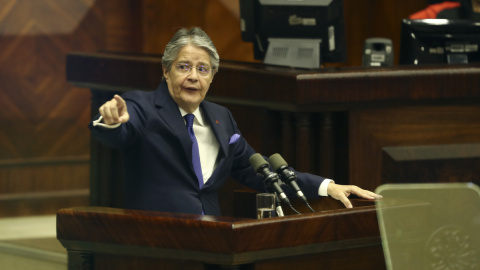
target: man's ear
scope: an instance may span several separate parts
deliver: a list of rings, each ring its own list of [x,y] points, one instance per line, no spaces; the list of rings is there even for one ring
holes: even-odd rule
[[[212,73],[211,83],[212,81],[213,83],[214,76],[216,75],[216,71],[215,69]]]
[[[168,78],[169,73],[165,67],[162,67],[163,72],[163,76],[165,79],[166,81]]]

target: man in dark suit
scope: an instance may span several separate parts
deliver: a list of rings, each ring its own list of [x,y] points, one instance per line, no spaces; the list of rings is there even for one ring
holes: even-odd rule
[[[117,95],[99,108],[100,115],[90,125],[93,136],[105,145],[118,149],[122,152],[126,183],[125,195],[127,208],[158,211],[216,215],[221,215],[217,195],[218,190],[230,176],[243,184],[261,192],[266,192],[262,177],[257,175],[250,166],[249,159],[256,152],[242,136],[231,114],[226,108],[203,100],[219,66],[218,53],[208,35],[199,28],[179,30],[167,45],[162,60],[164,79],[156,91],[152,92],[135,91],[126,93],[121,97]],[[324,196],[329,195],[342,201],[348,207],[352,206],[347,196],[354,194],[367,199],[380,197],[372,192],[357,187],[337,185],[331,180],[310,174],[297,172],[299,185],[307,197]],[[189,121],[194,123],[190,130],[186,125]]]

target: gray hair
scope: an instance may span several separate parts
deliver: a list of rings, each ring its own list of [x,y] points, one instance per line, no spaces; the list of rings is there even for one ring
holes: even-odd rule
[[[217,51],[212,41],[208,35],[201,29],[196,27],[190,29],[182,28],[178,30],[166,46],[162,59],[162,64],[164,68],[168,71],[170,71],[173,63],[177,57],[180,50],[184,47],[188,45],[193,45],[197,47],[202,48],[206,50],[210,56],[210,60],[212,67],[212,69],[218,71],[220,58]]]

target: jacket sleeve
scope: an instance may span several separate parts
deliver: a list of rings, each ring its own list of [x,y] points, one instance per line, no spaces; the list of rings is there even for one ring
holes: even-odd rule
[[[139,138],[143,132],[146,121],[146,115],[141,107],[134,101],[136,97],[136,92],[130,92],[122,96],[126,102],[128,111],[130,118],[128,122],[121,124],[115,128],[106,128],[99,125],[95,125],[93,124],[95,120],[99,119],[100,115],[95,116],[88,126],[93,137],[105,146],[117,149],[122,149],[126,148]]]

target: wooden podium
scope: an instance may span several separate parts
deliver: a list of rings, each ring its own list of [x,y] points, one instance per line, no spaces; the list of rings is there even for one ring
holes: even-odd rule
[[[434,145],[454,145],[456,153],[466,144],[480,144],[480,65],[404,66],[381,68],[336,68],[316,70],[299,70],[253,63],[223,61],[207,95],[208,100],[227,106],[232,112],[243,135],[258,152],[267,155],[279,152],[291,166],[298,170],[333,178],[338,184],[353,184],[372,190],[385,182],[382,176],[382,155],[384,147],[396,147]],[[331,208],[322,212],[261,220],[184,215],[122,210],[122,173],[119,169],[120,158],[117,152],[107,148],[92,140],[91,155],[91,205],[116,208],[85,208],[61,210],[58,214],[58,238],[69,251],[70,269],[146,269],[150,266],[165,269],[385,269],[374,206],[360,206],[353,209]],[[155,55],[104,53],[72,53],[67,56],[67,80],[77,86],[90,88],[92,95],[92,115],[98,113],[98,107],[115,94],[133,90],[153,91],[161,81],[161,56]],[[222,191],[220,201],[229,207],[230,193]],[[223,207],[222,214],[233,216]],[[407,179],[413,182],[423,179]]]
[[[90,207],[63,209],[57,213],[57,238],[68,251],[70,270],[79,269],[186,269],[190,270],[201,269],[256,269],[289,269],[385,269],[385,266],[375,209],[372,201],[354,200],[354,209],[345,209],[339,202],[329,198],[321,198],[311,205],[319,212],[296,215],[290,215],[259,220],[246,218],[220,217],[142,211],[100,207]]]

